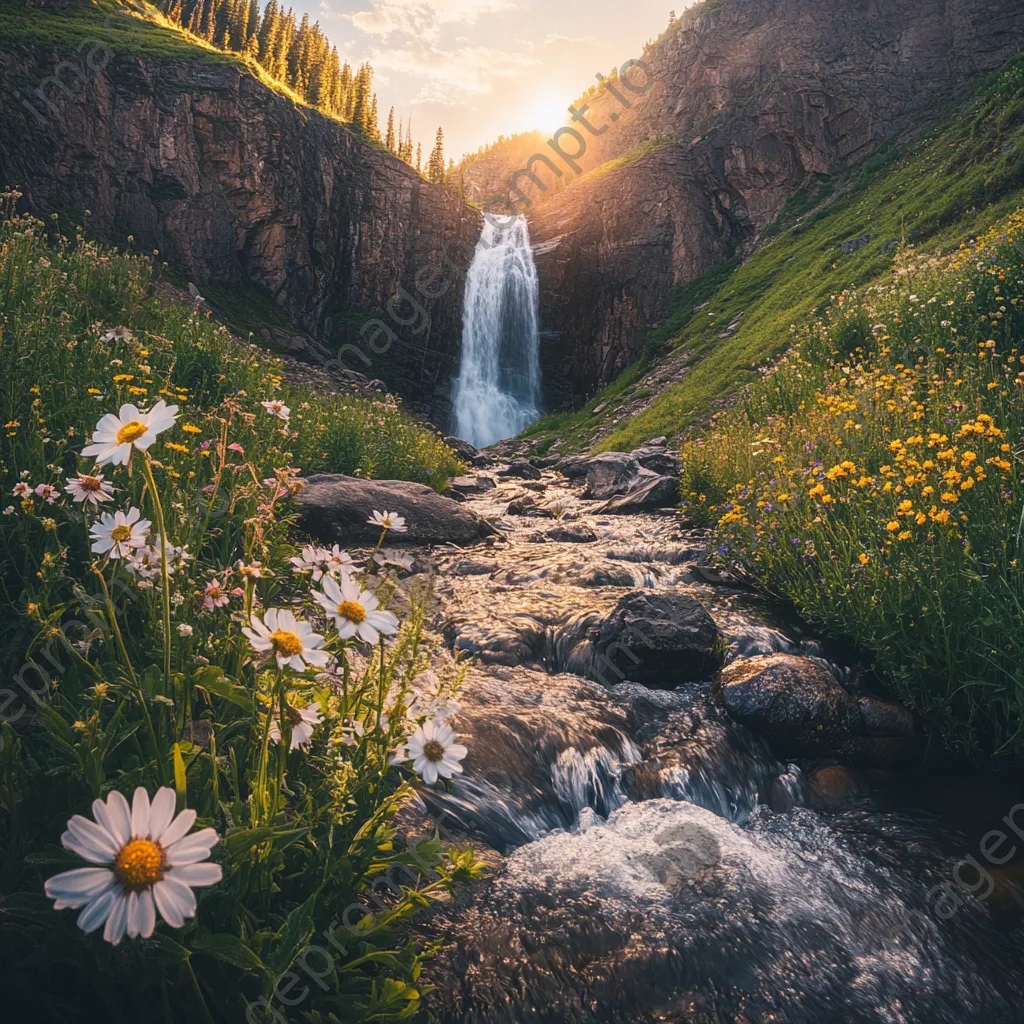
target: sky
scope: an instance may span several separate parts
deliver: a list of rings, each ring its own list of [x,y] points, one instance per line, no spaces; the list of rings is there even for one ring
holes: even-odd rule
[[[456,158],[504,135],[536,128],[551,132],[569,121],[564,107],[596,80],[594,75],[642,55],[644,41],[655,38],[666,27],[671,7],[680,12],[691,0],[393,0],[290,0],[298,16],[308,12],[354,67],[367,58],[374,68],[382,131],[391,104],[403,121],[412,116],[413,136],[428,152],[438,125],[444,128],[446,157]]]

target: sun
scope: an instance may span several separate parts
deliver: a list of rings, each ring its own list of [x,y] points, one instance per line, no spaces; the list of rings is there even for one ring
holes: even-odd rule
[[[571,117],[568,111],[566,103],[554,97],[542,97],[535,103],[530,115],[530,122],[531,126],[545,133],[552,134],[559,128],[565,126],[571,126]]]

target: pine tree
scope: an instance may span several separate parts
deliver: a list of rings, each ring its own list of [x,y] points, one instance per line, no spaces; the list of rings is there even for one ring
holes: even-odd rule
[[[395,153],[396,149],[394,115],[394,107],[392,106],[389,111],[387,126],[384,144],[390,152]]]
[[[380,135],[378,119],[378,102],[376,92],[372,97],[367,133],[368,137],[375,141],[380,142]]]
[[[354,127],[365,133],[368,131],[370,121],[372,72],[366,63],[360,65],[355,77],[353,88],[353,99],[351,121]]]
[[[208,43],[212,43],[214,39],[216,26],[214,6],[213,0],[203,0],[203,13],[201,22],[199,36]]]
[[[246,38],[246,42],[258,35],[260,29],[261,19],[259,0],[248,0],[248,14],[246,24],[247,31]]]
[[[434,147],[429,157],[427,173],[428,180],[437,184],[443,183],[445,178],[445,169],[443,147],[443,128],[438,127]]]
[[[422,148],[421,143],[417,142],[416,149],[416,168],[417,172],[422,173]]]
[[[203,9],[201,1],[191,11],[187,25],[188,32],[197,37],[201,37],[201,25]]]

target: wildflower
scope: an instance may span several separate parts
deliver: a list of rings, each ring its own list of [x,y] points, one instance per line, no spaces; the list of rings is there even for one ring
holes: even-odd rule
[[[204,592],[203,609],[210,611],[225,606],[229,603],[229,597],[219,580],[215,579],[206,585]]]
[[[377,526],[384,530],[391,530],[394,532],[402,533],[407,531],[406,522],[404,518],[394,513],[373,511],[372,516],[366,521],[371,525]]]
[[[42,519],[42,525],[44,529],[49,532],[55,532],[57,528],[57,522],[52,518],[47,517],[47,518]]]
[[[25,497],[33,493],[32,485],[24,481],[19,481],[12,490],[12,495],[19,498]]]
[[[286,706],[285,717],[291,728],[290,750],[295,750],[309,743],[315,728],[321,721],[321,716],[318,708],[314,704],[302,709]],[[270,724],[269,733],[269,740],[274,743],[280,743],[282,738],[282,729],[283,721],[274,721]]]
[[[261,404],[266,411],[280,420],[287,422],[290,416],[290,409],[280,400],[270,400],[268,401],[262,401]]]
[[[351,722],[347,718],[342,722],[341,735],[337,741],[348,747],[356,746],[365,734],[365,727],[361,721],[355,720]]]
[[[44,483],[38,485],[35,489],[35,494],[46,501],[51,504],[55,503],[59,497],[59,491],[54,486]]]
[[[455,733],[449,728],[431,719],[427,721],[410,735],[404,746],[404,756],[401,760],[411,759],[415,770],[428,785],[433,785],[439,777],[450,778],[455,774],[462,774],[462,766],[459,762],[464,759],[468,752],[466,747],[455,742]]]
[[[113,514],[103,513],[100,519],[90,530],[90,535],[95,541],[90,549],[96,553],[107,553],[111,559],[130,557],[131,551],[144,545],[147,531],[151,525],[151,521],[140,519],[141,513],[139,509],[133,506],[126,513],[120,510]]]
[[[861,564],[864,565],[868,564],[870,561],[870,557],[866,554],[862,552],[858,557]]]
[[[296,619],[289,609],[269,608],[262,619],[252,615],[251,626],[242,628],[256,652],[274,652],[279,669],[289,666],[300,672],[306,670],[305,662],[320,667],[325,667],[330,659],[328,653],[318,649],[323,645],[323,636],[315,633],[307,622]]]
[[[144,451],[154,442],[158,434],[169,428],[175,422],[178,409],[176,405],[169,406],[161,399],[147,412],[140,412],[135,405],[128,404],[122,405],[118,415],[109,413],[100,419],[93,434],[92,442],[83,449],[82,456],[95,456],[98,465],[113,464],[128,464],[134,447]]]
[[[3,509],[3,513],[6,517],[15,513],[15,508],[12,504]]]
[[[98,473],[94,475],[80,474],[75,478],[67,478],[65,491],[72,496],[74,502],[80,502],[84,504],[96,504],[109,500],[113,494],[113,486],[105,481],[103,475]]]
[[[262,565],[258,561],[248,564],[240,559],[235,564],[235,568],[238,574],[245,578],[251,578],[258,579],[263,577]]]
[[[898,535],[897,539],[900,541],[905,541],[911,539],[912,535],[911,531],[901,531]]]
[[[182,430],[187,433],[194,433],[192,434],[202,433],[201,428],[191,424],[182,424]]]
[[[46,895],[55,900],[54,910],[84,908],[78,918],[78,925],[87,935],[104,925],[103,939],[116,946],[124,936],[150,938],[155,928],[157,910],[170,927],[179,928],[196,913],[195,887],[213,885],[222,879],[221,865],[199,863],[207,859],[219,836],[211,827],[186,836],[196,819],[196,810],[188,809],[175,816],[176,792],[167,786],[158,789],[151,803],[146,789],[137,787],[131,807],[121,792],[111,791],[106,802],[96,799],[91,807],[96,821],[75,814],[68,822],[61,844],[95,866],[58,873],[45,882]]]
[[[330,576],[324,578],[322,591],[314,591],[312,596],[322,605],[334,621],[340,637],[344,640],[356,636],[368,643],[376,643],[380,634],[392,634],[398,629],[398,619],[392,612],[379,609],[376,595],[360,589],[359,585],[349,576],[342,576],[340,583]]]
[[[186,623],[181,623],[177,625],[176,630],[179,636],[186,638],[193,636],[193,627]]]
[[[326,575],[338,576],[352,571],[352,557],[341,549],[336,543],[331,549],[309,545],[303,548],[300,555],[288,558],[294,567],[293,572],[299,573],[310,572],[314,581],[318,581]]]
[[[127,328],[123,327],[119,327],[107,331],[103,336],[103,340],[107,342],[122,341],[130,341],[134,339],[132,332]]]
[[[413,556],[409,554],[393,548],[385,548],[373,556],[376,563],[382,566],[391,566],[402,569],[411,570],[415,564],[415,560]]]

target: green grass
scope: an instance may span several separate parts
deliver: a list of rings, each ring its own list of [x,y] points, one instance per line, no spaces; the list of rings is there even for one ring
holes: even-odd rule
[[[958,103],[948,100],[931,115],[940,126],[914,142],[888,146],[868,162],[837,175],[804,195],[794,197],[780,216],[776,235],[771,230],[752,256],[720,282],[706,309],[688,318],[689,288],[681,289],[673,301],[679,327],[660,343],[687,354],[691,367],[684,381],[661,392],[647,410],[616,427],[597,446],[598,450],[629,450],[652,436],[680,437],[757,379],[760,368],[779,356],[792,342],[791,326],[820,310],[842,289],[862,285],[889,272],[894,244],[908,238],[925,251],[951,246],[985,228],[1019,204],[1024,182],[1024,58],[1016,58]],[[586,446],[613,415],[618,403],[628,400],[639,374],[632,367],[588,405],[588,409],[612,396],[616,400],[601,417],[565,414],[543,420],[526,431],[529,438],[566,426],[571,432],[565,448]],[[868,234],[877,236],[868,245],[847,256],[840,252],[841,243]],[[745,314],[735,333],[727,339],[719,337],[728,323],[741,312]]]
[[[896,696],[923,716],[950,747],[970,754],[1010,756],[1024,748],[1024,665],[1020,652],[1024,591],[1024,462],[1019,444],[1024,433],[1024,374],[1020,343],[1024,330],[1024,208],[998,221],[977,241],[942,257],[906,250],[897,257],[898,277],[840,294],[824,316],[801,328],[798,344],[732,408],[714,418],[708,432],[682,446],[684,508],[697,521],[717,525],[717,547],[725,564],[739,564],[767,589],[794,602],[805,617],[863,650]]]

